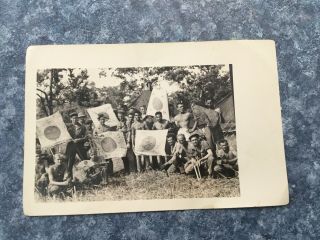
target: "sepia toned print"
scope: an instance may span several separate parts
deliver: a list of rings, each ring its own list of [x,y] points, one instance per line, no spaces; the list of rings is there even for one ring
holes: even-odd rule
[[[236,140],[236,131],[232,75],[232,64],[228,65],[204,65],[165,67],[82,69],[78,68],[44,69],[37,71],[37,127],[35,173],[35,198],[41,202],[156,199],[231,197],[238,197],[240,193]]]
[[[275,43],[269,40],[243,41],[190,42],[146,44],[76,45],[30,46],[26,54],[25,129],[23,200],[24,213],[29,216],[87,214],[151,211],[271,206],[286,205],[289,200],[281,121],[281,113]]]

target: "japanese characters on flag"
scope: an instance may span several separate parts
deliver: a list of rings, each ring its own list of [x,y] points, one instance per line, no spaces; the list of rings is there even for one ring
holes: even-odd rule
[[[109,117],[109,119],[104,123],[107,125],[111,127],[117,126],[119,123],[118,119],[117,118],[111,105],[112,104],[106,104],[96,107],[87,109],[87,111],[89,115],[93,122],[94,126],[99,126],[100,124],[98,120],[98,114],[101,113],[107,114]]]
[[[58,111],[52,115],[38,120],[37,119],[36,126],[36,132],[37,136],[39,139],[41,146],[42,149],[54,147],[56,145],[70,141],[72,139],[69,133],[61,115]]]
[[[127,148],[123,132],[117,131],[109,131],[100,134],[97,136],[93,138],[93,140],[97,148],[99,156],[103,156],[105,159],[110,158],[118,158],[125,157],[127,152]]]
[[[139,155],[150,155],[154,156],[159,155],[164,156],[166,155],[165,148],[166,142],[166,138],[168,131],[167,129],[163,130],[137,130],[136,132],[135,143],[135,147],[134,152]]]
[[[149,101],[146,114],[149,115],[154,116],[156,112],[160,111],[162,114],[163,119],[169,120],[170,119],[169,115],[168,98],[166,90],[159,87],[155,87],[152,91]]]

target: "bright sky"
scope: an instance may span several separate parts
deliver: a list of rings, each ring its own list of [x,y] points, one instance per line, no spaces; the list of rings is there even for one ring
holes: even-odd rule
[[[114,69],[110,69],[106,70],[107,76],[102,78],[99,77],[99,73],[102,69],[88,69],[88,74],[89,76],[88,81],[90,82],[94,82],[96,87],[100,88],[105,86],[106,87],[117,86],[121,84],[122,79],[112,76]],[[163,88],[167,90],[168,94],[178,91],[180,89],[178,83],[174,82],[170,83],[159,76],[158,84],[159,84],[161,88]],[[134,75],[139,78],[139,74],[138,75]],[[141,73],[141,77],[142,79],[142,75]]]
[[[121,79],[111,75],[114,71],[114,69],[104,69],[106,73],[106,77],[99,77],[99,73],[101,72],[101,69],[97,68],[95,69],[88,69],[87,68],[89,77],[88,80],[90,82],[94,82],[96,87],[99,88],[106,86],[105,87],[117,86],[121,83],[122,79]],[[174,82],[169,82],[166,80],[160,75],[158,81],[158,85],[159,83],[160,87],[166,89],[168,94],[178,91],[180,88],[178,83]],[[221,69],[221,72],[226,72],[228,71],[228,67],[227,65]],[[76,74],[82,70],[80,69],[75,69],[74,72]],[[134,76],[139,79],[139,74],[138,74]],[[133,79],[128,79],[128,81],[129,81]],[[142,75],[141,73],[141,77],[142,79]]]

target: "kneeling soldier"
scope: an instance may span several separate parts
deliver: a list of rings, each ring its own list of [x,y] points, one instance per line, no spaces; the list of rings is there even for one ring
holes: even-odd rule
[[[206,169],[206,170],[210,177],[212,174],[212,169],[213,165],[214,157],[213,153],[209,145],[206,140],[201,140],[199,135],[197,134],[192,134],[189,138],[189,139],[191,143],[188,147],[188,162],[184,165],[186,174],[193,172],[194,169],[195,171],[195,167],[199,169],[201,166],[201,169]],[[198,173],[196,172],[198,179],[200,176],[200,179],[202,175],[198,176],[199,172]]]
[[[237,160],[237,156],[235,152],[231,150],[230,149],[229,145],[227,140],[221,140],[219,143],[219,148],[220,148],[217,152],[218,159],[214,168],[214,174],[217,178],[218,176],[225,177],[233,177],[237,176],[238,167]]]
[[[48,172],[49,182],[48,191],[50,195],[55,196],[56,196],[62,193],[65,194],[69,192],[70,191],[71,183],[72,180],[70,176],[66,179],[65,180],[65,175],[69,175],[67,173],[67,167],[63,162],[65,157],[61,154],[55,154],[54,156],[54,160],[55,164],[49,167]]]

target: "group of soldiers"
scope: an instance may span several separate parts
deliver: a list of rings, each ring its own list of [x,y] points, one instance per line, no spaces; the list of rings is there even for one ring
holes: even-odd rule
[[[162,112],[156,112],[154,116],[147,115],[145,105],[138,109],[132,108],[128,110],[122,107],[114,111],[120,123],[116,126],[108,126],[109,115],[104,112],[98,114],[99,125],[93,126],[92,120],[87,118],[86,114],[73,112],[69,114],[70,123],[66,126],[73,140],[67,144],[65,154],[52,152],[50,153],[42,151],[39,143],[37,143],[36,188],[40,193],[54,195],[68,192],[69,188],[77,182],[86,182],[99,184],[106,181],[106,176],[110,176],[113,172],[113,160],[101,158],[92,140],[93,137],[108,131],[119,131],[123,132],[127,147],[127,155],[122,158],[126,174],[151,170],[165,171],[168,175],[176,173],[194,175],[199,179],[204,176],[216,178],[231,178],[237,176],[238,168],[236,152],[230,149],[228,141],[224,138],[219,120],[213,127],[208,120],[202,121],[191,112],[186,110],[184,103],[178,103],[176,107],[178,113],[174,116],[170,116],[169,120],[163,119]],[[168,134],[166,138],[165,156],[151,156],[135,154],[135,140],[137,130],[163,130],[168,128]],[[75,174],[77,167],[82,170]]]

